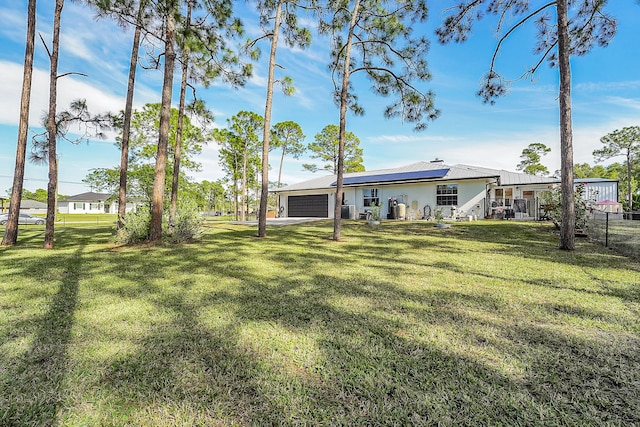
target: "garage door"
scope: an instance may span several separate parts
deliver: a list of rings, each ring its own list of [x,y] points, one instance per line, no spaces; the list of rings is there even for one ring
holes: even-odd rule
[[[288,198],[288,217],[319,217],[324,218],[328,217],[328,194],[322,195],[290,196]]]

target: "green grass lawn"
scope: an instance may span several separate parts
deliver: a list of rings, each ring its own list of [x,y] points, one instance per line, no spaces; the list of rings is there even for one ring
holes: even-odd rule
[[[117,214],[70,214],[56,213],[56,226],[61,224],[66,225],[67,223],[71,224],[82,223],[88,223],[98,225],[102,224],[106,225],[107,223],[111,224],[115,224],[117,220]]]
[[[56,213],[55,220],[56,226],[65,226],[68,224],[80,225],[78,224],[100,225],[113,224],[115,225],[117,218],[117,214],[72,214]],[[24,227],[30,228],[36,225],[30,224],[27,225],[20,225],[21,230]],[[46,214],[37,213],[32,215],[46,218]],[[4,230],[4,226],[0,226],[0,230]]]
[[[112,242],[112,227],[65,227],[57,231],[56,250],[41,250],[43,229],[22,229],[18,248],[0,248],[0,425],[120,426],[315,425],[640,425],[640,264],[582,240],[573,254],[556,250],[557,238],[550,224],[482,221],[456,224],[449,230],[436,230],[432,224],[389,222],[370,228],[362,222],[344,222],[342,243],[331,242],[331,222],[268,229],[267,239],[257,239],[255,227],[212,224],[199,243],[174,246],[115,247]]]

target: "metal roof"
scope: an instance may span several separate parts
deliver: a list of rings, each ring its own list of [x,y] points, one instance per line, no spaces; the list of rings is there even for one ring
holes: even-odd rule
[[[576,183],[582,183],[589,184],[587,183],[607,182],[618,182],[618,180],[605,178],[578,178],[573,180]]]
[[[372,183],[383,183],[403,181],[411,181],[429,179],[442,178],[447,175],[450,169],[446,168],[444,169],[422,170],[405,172],[389,173],[385,173],[372,175],[358,176],[346,176],[343,180],[343,185],[350,185]],[[330,185],[336,186],[338,182],[334,182]]]
[[[409,182],[471,179],[483,179],[498,178],[496,171],[489,172],[461,165],[453,166],[448,166],[441,162],[417,162],[412,164],[394,168],[345,174],[343,184],[347,186],[352,185],[362,185],[368,183],[378,183]],[[279,188],[276,192],[302,191],[323,189],[332,190],[336,185],[336,175],[328,175]]]
[[[475,170],[479,173],[493,174],[499,178],[499,185],[503,186],[512,185],[541,184],[551,184],[560,182],[559,178],[540,176],[494,169],[464,165],[457,165],[454,167],[467,168],[471,170]]]
[[[539,176],[481,167],[460,164],[449,166],[441,162],[418,162],[401,167],[344,174],[343,186],[356,186],[366,184],[412,182],[447,181],[454,181],[474,179],[482,179],[495,180],[497,184],[502,186],[517,185],[553,184],[561,181],[557,178]],[[336,185],[336,175],[328,175],[280,188],[276,192],[300,191],[321,189],[332,190]]]

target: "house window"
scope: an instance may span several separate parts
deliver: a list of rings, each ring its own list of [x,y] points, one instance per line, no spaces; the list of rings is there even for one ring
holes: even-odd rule
[[[84,203],[80,203],[76,202],[74,204],[74,210],[84,210]]]
[[[379,195],[379,190],[375,188],[366,188],[364,189],[363,190],[363,203],[364,207],[369,207],[373,205],[378,205],[380,204]]]
[[[458,184],[447,184],[445,185],[437,185],[436,202],[437,206],[457,206],[458,202]]]
[[[89,210],[100,210],[100,204],[98,203],[90,203],[90,207]]]
[[[499,188],[495,190],[495,198],[498,206],[511,206],[513,197],[513,188],[507,188],[503,189]]]

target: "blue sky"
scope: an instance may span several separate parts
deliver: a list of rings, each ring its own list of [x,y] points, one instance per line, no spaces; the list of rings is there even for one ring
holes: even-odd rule
[[[410,124],[384,118],[382,112],[388,100],[370,95],[367,81],[357,80],[355,86],[366,114],[360,117],[349,116],[347,127],[360,138],[367,170],[379,169],[439,158],[450,164],[460,163],[515,171],[522,149],[531,143],[542,142],[553,150],[542,162],[552,171],[559,169],[558,71],[543,65],[532,80],[514,81],[508,95],[492,105],[485,105],[475,96],[481,76],[487,71],[492,52],[497,42],[490,20],[482,21],[466,44],[438,45],[433,32],[444,15],[442,9],[451,2],[431,1],[430,20],[414,29],[433,39],[427,59],[434,78],[420,87],[434,92],[436,105],[442,113],[424,132],[415,133]],[[618,19],[618,34],[608,48],[595,48],[588,56],[572,58],[574,145],[574,161],[593,163],[592,151],[600,146],[599,138],[618,128],[640,124],[640,47],[637,30],[640,26],[640,5],[632,0],[610,0],[609,12]],[[123,109],[132,34],[107,20],[95,21],[91,10],[67,1],[63,12],[60,72],[83,72],[89,77],[71,76],[59,80],[59,108],[65,108],[73,98],[86,98],[92,112],[117,111]],[[297,91],[292,98],[277,94],[274,103],[273,122],[292,120],[299,122],[309,141],[326,125],[338,123],[338,110],[332,101],[332,85],[326,66],[328,62],[328,41],[316,38],[308,50],[280,48],[278,62],[285,69],[279,73],[293,77]],[[26,24],[26,2],[3,2],[0,11],[3,21],[0,32],[0,195],[5,195],[13,176]],[[75,194],[89,190],[80,182],[91,169],[119,165],[119,152],[112,141],[96,141],[74,145],[62,141],[59,146],[61,194]],[[256,73],[243,89],[232,89],[218,83],[198,92],[214,112],[217,126],[224,127],[228,118],[241,110],[251,110],[263,115],[268,45],[262,44],[263,57],[255,66]],[[532,54],[533,42],[531,30],[526,28],[507,43],[497,62],[497,70],[507,76],[517,76],[537,60]],[[48,100],[48,62],[43,44],[37,39],[30,123],[36,132]],[[146,103],[159,102],[162,77],[159,71],[139,70],[134,104],[139,108]],[[197,180],[222,178],[216,144],[205,147],[200,159],[204,170],[191,175]],[[290,184],[317,176],[301,169],[311,159],[285,159],[283,182]],[[51,38],[53,0],[39,0],[37,29],[47,41]],[[25,185],[26,189],[46,188],[47,166],[27,164]],[[236,2],[249,37],[260,33],[255,12],[244,2]],[[272,177],[276,173],[279,157],[272,152]],[[176,73],[175,101],[180,74]]]

